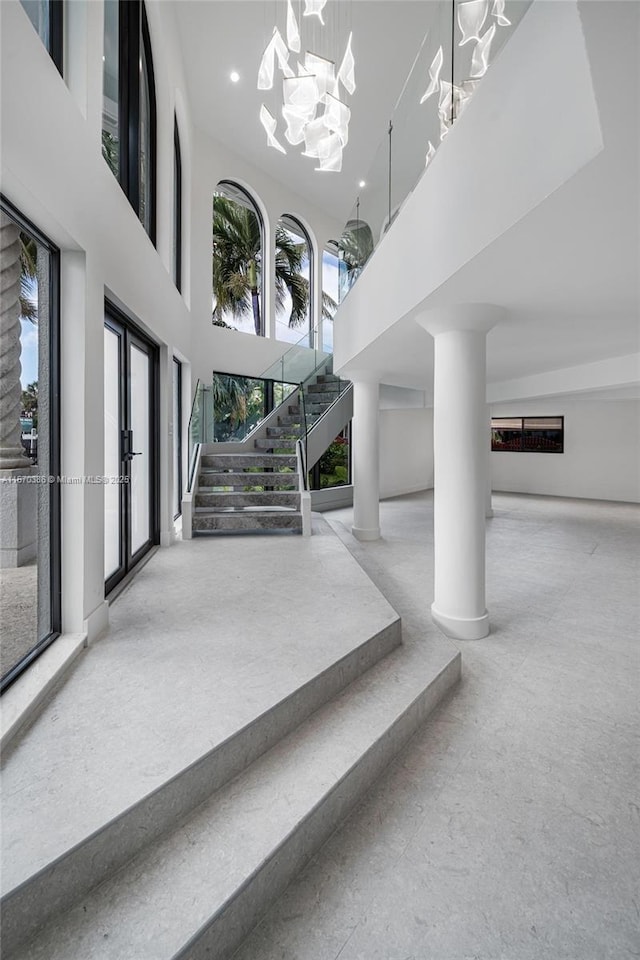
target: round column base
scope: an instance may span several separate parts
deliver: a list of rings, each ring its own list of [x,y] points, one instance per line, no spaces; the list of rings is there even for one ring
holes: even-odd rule
[[[490,631],[489,617],[486,611],[483,616],[476,618],[461,618],[453,617],[443,614],[436,609],[435,604],[431,605],[431,611],[433,620],[446,636],[458,640],[474,640],[481,639],[489,635]]]
[[[373,541],[380,538],[380,527],[372,528],[357,528],[354,526],[351,531],[353,536],[360,541]]]

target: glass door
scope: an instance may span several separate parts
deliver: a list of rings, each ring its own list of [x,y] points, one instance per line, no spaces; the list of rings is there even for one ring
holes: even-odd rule
[[[156,406],[157,349],[108,304],[104,330],[105,346],[105,381],[104,385],[105,451],[105,593],[109,592],[158,540],[157,529],[156,452],[157,448],[153,412]]]

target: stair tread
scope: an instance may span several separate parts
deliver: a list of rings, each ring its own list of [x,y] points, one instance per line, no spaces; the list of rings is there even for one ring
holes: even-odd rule
[[[171,833],[135,857],[120,872],[102,884],[15,954],[14,960],[123,960],[169,960],[217,913],[276,852],[301,822],[310,815],[320,801],[341,786],[341,781],[375,743],[379,741],[428,687],[441,694],[455,679],[444,673],[460,654],[419,645],[391,653],[200,806]]]

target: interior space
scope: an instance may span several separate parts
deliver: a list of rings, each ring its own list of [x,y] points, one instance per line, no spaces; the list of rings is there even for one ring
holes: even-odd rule
[[[1,754],[0,957],[15,960],[613,960],[640,955],[640,269],[640,1],[629,0],[2,0],[0,11],[0,741]]]

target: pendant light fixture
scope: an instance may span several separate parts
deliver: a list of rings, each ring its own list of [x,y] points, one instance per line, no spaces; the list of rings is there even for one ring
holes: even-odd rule
[[[282,101],[280,112],[285,123],[284,139],[293,146],[304,144],[303,155],[318,160],[315,170],[323,172],[340,172],[343,152],[348,142],[351,110],[345,101],[345,94],[353,95],[356,89],[355,61],[352,49],[352,32],[348,37],[340,65],[336,72],[336,61],[307,50],[293,65],[290,61],[290,53],[301,54],[302,45],[300,26],[291,0],[287,0],[286,27],[286,42],[276,25],[262,56],[258,71],[257,85],[259,90],[272,90],[276,84],[276,67],[282,75]],[[260,120],[267,135],[268,146],[285,153],[285,149],[276,137],[278,120],[263,102],[260,111]],[[304,0],[304,11],[301,17],[316,17],[324,28],[323,12],[328,0]]]

